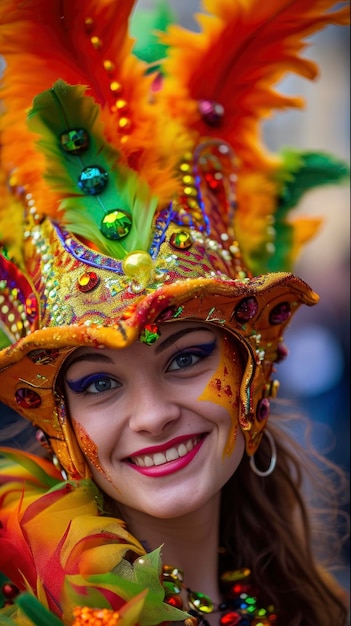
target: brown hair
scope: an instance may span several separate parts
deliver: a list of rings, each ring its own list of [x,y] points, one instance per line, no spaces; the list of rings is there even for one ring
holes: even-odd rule
[[[232,568],[250,567],[253,581],[262,591],[266,599],[276,607],[281,626],[345,626],[347,615],[346,601],[342,590],[333,578],[324,569],[328,546],[335,557],[335,547],[341,543],[337,528],[340,515],[337,504],[338,496],[346,484],[346,479],[341,470],[319,455],[312,447],[306,450],[285,429],[286,418],[271,416],[268,428],[275,439],[277,450],[277,464],[271,475],[264,477],[257,476],[251,469],[246,455],[235,473],[222,490],[220,545],[224,547]],[[255,456],[256,466],[265,469],[269,465],[271,453],[268,437],[264,437]]]

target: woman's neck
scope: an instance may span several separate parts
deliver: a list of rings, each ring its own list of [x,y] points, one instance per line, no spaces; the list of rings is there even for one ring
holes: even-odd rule
[[[163,519],[151,517],[139,511],[119,505],[119,513],[126,522],[129,531],[150,551],[162,545],[162,560],[164,565],[172,565],[184,571],[184,584],[193,590],[208,594],[215,603],[221,601],[218,585],[218,544],[219,524],[220,492],[199,510],[177,518]]]

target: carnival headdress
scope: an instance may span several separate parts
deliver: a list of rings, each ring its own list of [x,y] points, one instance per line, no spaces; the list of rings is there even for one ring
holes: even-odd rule
[[[312,79],[318,74],[315,64],[301,56],[305,39],[329,23],[343,24],[348,21],[349,6],[332,10],[337,0],[250,0],[203,0],[204,12],[197,16],[200,32],[191,32],[172,24],[159,37],[165,57],[151,64],[137,56],[128,26],[134,3],[130,0],[0,0],[0,53],[7,63],[3,75],[1,137],[3,187],[1,191],[0,236],[2,251],[0,263],[0,308],[3,349],[0,353],[0,399],[43,429],[57,457],[71,477],[84,476],[88,470],[75,441],[55,379],[68,352],[81,345],[122,348],[138,338],[148,343],[158,338],[160,322],[193,319],[221,326],[239,340],[247,356],[247,366],[240,393],[241,407],[240,423],[245,436],[248,455],[255,452],[268,416],[269,398],[276,390],[271,378],[275,363],[286,355],[282,340],[285,327],[300,304],[314,305],[319,298],[305,283],[289,272],[302,245],[315,233],[319,220],[290,218],[287,214],[309,187],[339,180],[346,175],[346,167],[324,154],[288,152],[272,156],[261,142],[261,122],[275,110],[302,106],[302,99],[280,94],[272,88],[289,71]]]

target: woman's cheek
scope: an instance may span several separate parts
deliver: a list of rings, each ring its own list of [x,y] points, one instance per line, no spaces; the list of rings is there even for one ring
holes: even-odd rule
[[[82,425],[76,420],[72,419],[73,426],[78,443],[85,457],[96,470],[103,475],[103,477],[109,480],[107,473],[103,468],[100,461],[98,452],[98,448],[96,444]]]
[[[223,452],[223,457],[231,455],[235,447],[239,425],[239,393],[242,376],[242,365],[239,357],[233,350],[227,337],[224,337],[221,347],[220,361],[217,369],[211,378],[198,400],[211,402],[227,410],[231,420],[231,426]]]

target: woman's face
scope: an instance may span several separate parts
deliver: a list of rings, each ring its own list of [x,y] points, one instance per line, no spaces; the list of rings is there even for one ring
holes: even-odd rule
[[[124,350],[80,348],[70,356],[65,377],[65,389],[74,430],[80,446],[90,466],[95,482],[115,500],[126,507],[160,518],[177,517],[197,510],[213,498],[237,468],[244,452],[244,438],[238,426],[239,408],[239,390],[243,372],[242,357],[230,344],[227,337],[220,329],[191,322],[162,325],[160,338],[151,346],[136,342]]]

